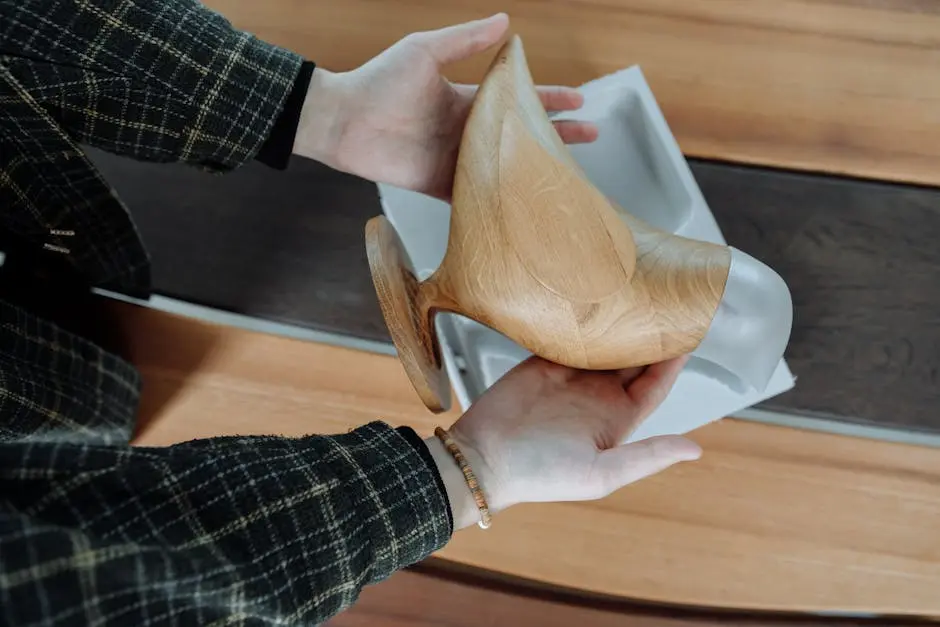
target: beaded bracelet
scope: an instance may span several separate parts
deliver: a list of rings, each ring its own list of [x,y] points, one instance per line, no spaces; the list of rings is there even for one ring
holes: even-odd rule
[[[487,503],[481,487],[469,464],[448,432],[440,427],[436,427],[435,434],[455,460],[463,474],[469,488],[480,513],[481,519],[477,524],[483,529],[489,528],[491,523],[491,517]]]

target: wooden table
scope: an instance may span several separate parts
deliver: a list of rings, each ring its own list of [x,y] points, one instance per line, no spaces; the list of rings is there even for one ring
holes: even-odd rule
[[[305,55],[328,68],[339,70],[354,68],[409,32],[440,27],[505,11],[523,40],[534,78],[539,82],[576,85],[636,63],[640,65],[686,155],[901,181],[937,184],[940,176],[940,5],[929,0],[530,0],[269,0],[207,0],[206,4],[229,16],[235,24]],[[477,82],[488,60],[483,56],[451,69],[454,80]]]
[[[206,0],[240,25],[337,71],[354,67],[408,32],[507,10],[524,42],[537,81],[574,85],[639,62],[686,155],[697,158],[693,170],[728,241],[777,267],[793,290],[796,320],[787,359],[798,378],[796,390],[769,401],[763,407],[847,424],[874,425],[906,433],[940,433],[940,298],[936,289],[940,257],[940,191],[926,186],[940,184],[940,4],[918,0],[518,0],[466,2],[455,0]],[[623,598],[717,610],[838,611],[940,616],[940,450],[725,419],[692,434],[707,451],[701,462],[677,467],[598,502],[519,507],[504,514],[490,532],[464,531],[437,557],[477,573],[470,582],[406,573],[366,594],[362,608],[337,619],[336,624],[466,622],[476,614],[518,624],[626,624],[678,627],[723,623],[724,617],[674,609],[654,614],[623,604]],[[361,228],[378,210],[374,186],[298,159],[286,174],[250,166],[222,180],[175,168],[126,163],[94,155],[130,206],[153,253],[157,291],[261,318],[388,342],[366,267]],[[139,445],[161,445],[188,438],[233,433],[339,432],[379,416],[427,432],[432,426],[394,358],[273,337],[124,306],[123,315],[146,385]],[[487,60],[483,58],[447,70],[456,80],[477,81]],[[554,590],[568,600],[534,600],[505,581]],[[735,618],[736,624],[777,625],[777,618]],[[576,600],[606,603],[595,612]],[[445,592],[454,598],[443,607],[436,599]],[[369,385],[355,382],[368,371]]]
[[[596,502],[520,506],[504,512],[490,530],[462,530],[439,555],[443,558],[483,570],[592,594],[707,607],[793,611],[841,611],[940,616],[940,450],[725,419],[692,433],[706,453],[698,463],[681,465]],[[456,410],[436,417],[422,407],[396,358],[207,323],[124,304],[118,305],[134,363],[141,369],[145,383],[137,445],[161,445],[214,435],[340,433],[379,417],[395,425],[408,424],[427,436],[436,424],[450,425],[458,416]]]
[[[328,623],[332,627],[371,627],[378,624],[399,627],[477,627],[481,625],[536,625],[543,627],[727,627],[909,627],[915,624],[909,619],[879,617],[871,620],[805,617],[747,612],[710,612],[693,609],[650,605],[620,600],[614,601],[569,594],[485,577],[444,567],[439,562],[393,575],[388,581],[365,590],[356,605]]]

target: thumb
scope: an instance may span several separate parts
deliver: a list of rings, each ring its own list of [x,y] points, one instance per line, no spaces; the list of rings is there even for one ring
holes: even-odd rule
[[[465,59],[485,50],[499,42],[508,30],[509,18],[505,13],[499,13],[488,18],[455,25],[432,31],[427,31],[414,34],[413,39],[429,53],[440,66]]]
[[[609,449],[600,453],[597,462],[597,475],[603,484],[602,488],[609,493],[629,484],[658,473],[679,462],[696,460],[701,456],[702,450],[696,443],[684,437],[671,435],[654,437]]]

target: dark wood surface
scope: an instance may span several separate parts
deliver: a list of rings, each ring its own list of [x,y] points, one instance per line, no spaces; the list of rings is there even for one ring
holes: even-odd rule
[[[798,380],[794,390],[764,403],[765,407],[834,417],[855,422],[940,432],[940,195],[940,190],[747,168],[709,163],[694,163],[693,171],[729,243],[773,266],[789,284],[794,302],[794,327],[785,358]]]
[[[786,357],[798,380],[794,390],[765,403],[763,407],[889,427],[940,433],[940,240],[940,194],[938,190],[742,167],[708,162],[692,162],[693,170],[729,243],[765,261],[780,272],[790,285],[795,305],[794,329]],[[172,165],[141,164],[93,152],[93,156],[133,213],[153,258],[155,288],[159,293],[254,316],[388,342],[368,271],[363,238],[364,222],[380,211],[375,186],[305,160],[297,160],[283,173],[255,163],[226,176],[214,176]]]
[[[650,606],[620,601],[607,601],[506,582],[496,581],[479,576],[446,572],[435,566],[422,565],[414,570],[398,572],[385,581],[365,589],[357,603],[327,623],[333,627],[352,627],[381,625],[392,627],[469,627],[492,626],[587,627],[875,627],[928,624],[922,621],[884,618],[859,619],[744,613],[724,613]]]
[[[230,174],[216,175],[173,164],[140,163],[92,150],[88,152],[129,208],[152,257],[154,290],[161,294],[238,313],[390,343],[371,280],[364,248],[364,227],[367,219],[380,212],[376,186],[357,178],[339,173],[307,159],[294,159],[289,170],[281,172],[255,162]]]

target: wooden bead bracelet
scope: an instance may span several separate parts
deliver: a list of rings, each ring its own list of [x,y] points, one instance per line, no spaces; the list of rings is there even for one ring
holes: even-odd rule
[[[483,529],[489,528],[491,524],[491,517],[486,499],[481,487],[470,465],[448,432],[440,427],[436,427],[435,434],[454,459],[462,472],[482,518],[477,524]]]

